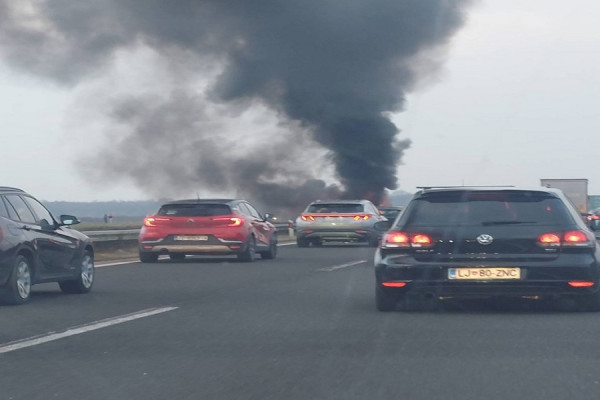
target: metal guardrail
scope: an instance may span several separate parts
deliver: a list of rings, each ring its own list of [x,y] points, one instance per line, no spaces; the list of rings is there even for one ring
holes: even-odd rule
[[[81,231],[85,234],[91,238],[95,242],[123,241],[133,240],[137,240],[140,230],[141,229],[132,229],[128,230],[113,230],[91,231]],[[284,224],[274,224],[276,228],[279,233],[288,232],[290,226],[286,223]]]

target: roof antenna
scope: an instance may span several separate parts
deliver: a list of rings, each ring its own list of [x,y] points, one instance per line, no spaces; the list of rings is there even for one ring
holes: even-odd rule
[[[197,193],[197,200],[200,200],[199,194],[197,191],[196,195]]]

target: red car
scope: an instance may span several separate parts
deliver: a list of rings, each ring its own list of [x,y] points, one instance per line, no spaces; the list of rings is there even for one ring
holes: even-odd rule
[[[175,201],[163,204],[156,214],[145,218],[139,237],[139,257],[142,262],[156,262],[160,254],[168,254],[172,260],[182,261],[186,255],[236,255],[240,261],[250,262],[254,260],[257,253],[267,260],[275,258],[277,251],[277,236],[275,226],[268,221],[269,214],[262,215],[248,201],[232,199],[192,199]]]

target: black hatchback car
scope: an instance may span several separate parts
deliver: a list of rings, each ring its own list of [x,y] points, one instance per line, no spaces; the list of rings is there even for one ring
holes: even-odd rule
[[[0,302],[7,304],[22,304],[30,298],[31,286],[38,283],[57,282],[64,293],[85,293],[91,291],[94,275],[94,250],[91,240],[85,235],[67,226],[80,222],[75,216],[61,215],[59,221],[37,200],[20,189],[5,187],[0,187]]]
[[[426,188],[417,192],[403,213],[385,235],[375,254],[376,304],[379,311],[389,311],[407,303],[402,301],[412,296],[433,298],[474,297],[500,297],[555,298],[561,296],[573,296],[585,310],[600,311],[600,250],[593,234],[561,191],[547,188],[522,189],[511,187],[457,187],[453,188]]]

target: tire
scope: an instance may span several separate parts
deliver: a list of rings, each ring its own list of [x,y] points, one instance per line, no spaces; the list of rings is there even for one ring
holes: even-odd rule
[[[379,245],[380,240],[379,237],[375,235],[376,236],[374,236],[370,238],[368,243],[370,247],[378,247]]]
[[[306,239],[301,238],[297,238],[297,246],[303,248],[308,247],[309,243]]]
[[[250,238],[247,243],[244,252],[238,254],[238,259],[243,262],[251,262],[255,260],[256,256],[256,246],[254,236],[250,236]]]
[[[592,294],[582,296],[579,300],[580,309],[583,311],[596,312],[600,312],[600,291]]]
[[[94,273],[95,271],[93,254],[90,251],[86,250],[80,260],[80,271],[78,276],[75,280],[63,281],[58,282],[60,288],[63,293],[78,294],[87,293],[91,291],[94,281]]]
[[[18,255],[13,264],[11,275],[4,287],[0,288],[0,301],[5,304],[17,305],[25,303],[29,298],[31,294],[32,274],[32,270],[30,262],[28,258],[22,255]]]
[[[181,253],[171,253],[173,254],[169,254],[169,256],[170,260],[175,261],[184,261],[186,257],[186,255]]]
[[[381,284],[377,283],[375,293],[376,307],[378,311],[385,312],[393,311],[396,307],[397,302],[399,298],[393,291],[388,288],[383,287]]]
[[[141,262],[146,263],[153,263],[157,262],[158,259],[158,255],[154,253],[146,252],[141,252],[140,250],[139,254],[139,258]]]
[[[269,246],[269,250],[265,252],[260,253],[262,258],[265,259],[273,259],[276,257],[277,253],[277,239],[275,236],[271,241]]]

